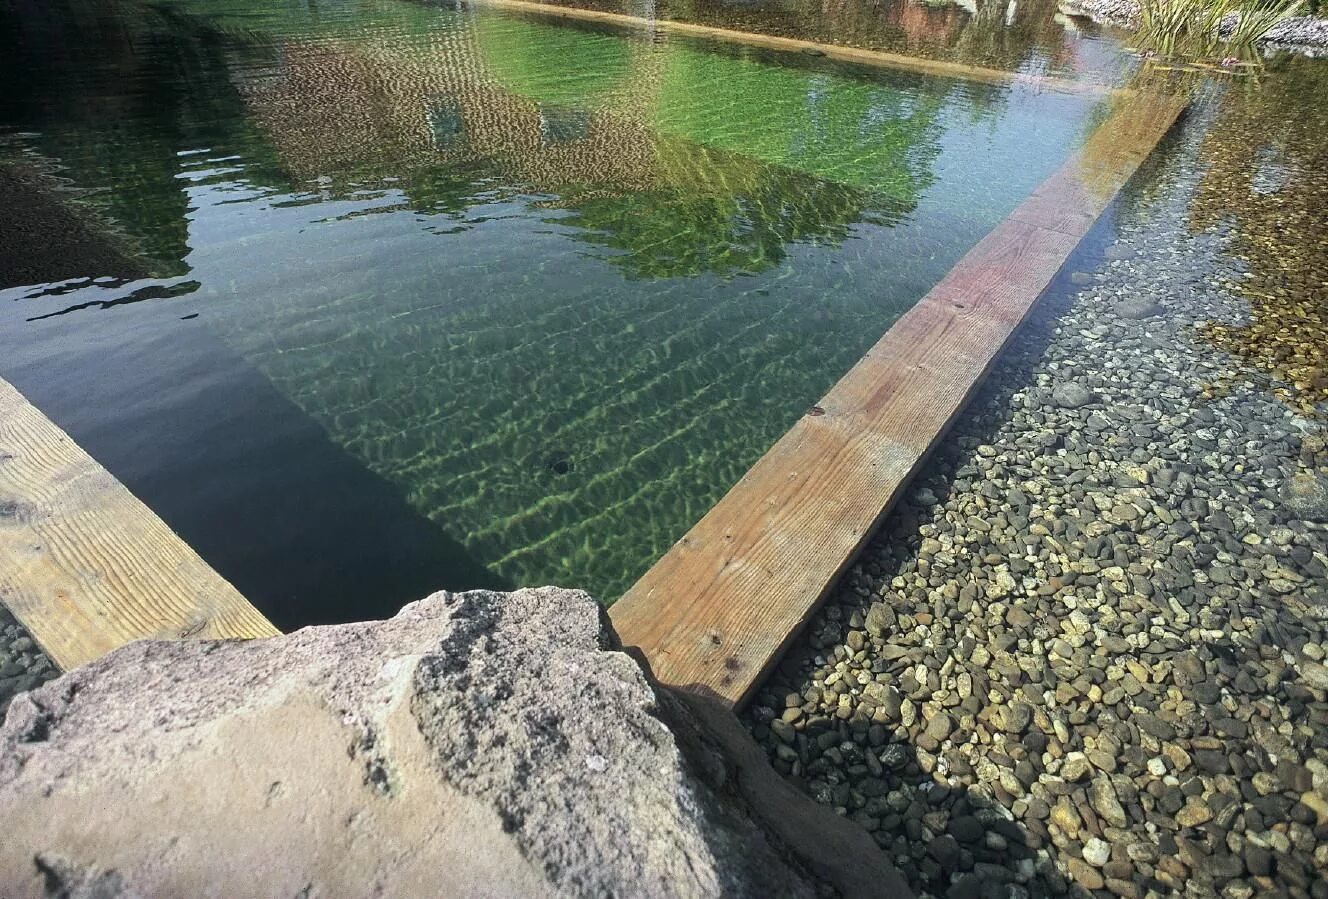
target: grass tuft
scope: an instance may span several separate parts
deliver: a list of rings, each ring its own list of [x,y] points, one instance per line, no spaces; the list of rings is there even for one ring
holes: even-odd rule
[[[1140,35],[1156,54],[1169,58],[1196,58],[1229,55],[1234,51],[1248,55],[1253,44],[1279,22],[1299,11],[1303,0],[1265,0],[1249,3],[1245,0],[1141,0]],[[1234,24],[1225,29],[1222,24],[1231,18]]]

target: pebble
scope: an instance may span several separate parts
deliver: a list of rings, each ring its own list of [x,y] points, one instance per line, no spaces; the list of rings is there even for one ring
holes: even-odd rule
[[[1071,381],[1058,383],[1053,390],[1052,399],[1058,406],[1068,409],[1075,409],[1091,403],[1093,399],[1092,393],[1080,383]]]
[[[1111,854],[1110,846],[1104,840],[1094,837],[1085,842],[1083,848],[1083,857],[1085,861],[1096,867],[1101,868],[1110,860]]]
[[[1100,872],[1083,860],[1071,857],[1066,863],[1066,869],[1068,874],[1078,885],[1087,890],[1093,891],[1102,889],[1105,885],[1105,881]]]
[[[58,675],[59,671],[5,607],[0,604],[0,721],[15,695],[33,689]]]
[[[1213,819],[1212,812],[1204,802],[1192,796],[1180,810],[1176,812],[1175,817],[1176,823],[1182,827],[1197,827]]]
[[[1092,783],[1089,790],[1089,796],[1092,809],[1100,816],[1110,824],[1116,827],[1125,827],[1129,823],[1124,809],[1117,797],[1115,789],[1109,777],[1105,776],[1098,776]]]
[[[1142,319],[1161,314],[1162,310],[1160,306],[1149,298],[1138,296],[1129,296],[1117,302],[1113,307],[1116,315],[1126,319]]]
[[[759,694],[746,720],[779,771],[867,828],[921,896],[1064,896],[1085,890],[1118,896],[1230,899],[1267,895],[1315,896],[1316,877],[1328,868],[1328,630],[1328,527],[1315,519],[1319,472],[1328,472],[1328,431],[1241,360],[1207,342],[1205,326],[1246,316],[1248,303],[1223,285],[1239,282],[1242,263],[1225,253],[1225,226],[1193,231],[1189,208],[1201,174],[1193,130],[1155,173],[1161,184],[1118,216],[1119,250],[1075,281],[1068,295],[1043,299],[1051,314],[1026,324],[899,506]],[[799,698],[791,745],[776,729],[789,694]]]

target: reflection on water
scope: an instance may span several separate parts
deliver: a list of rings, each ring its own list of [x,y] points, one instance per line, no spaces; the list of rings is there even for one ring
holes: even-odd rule
[[[1278,378],[1287,399],[1307,414],[1328,400],[1328,176],[1328,110],[1321,101],[1328,95],[1328,66],[1303,59],[1287,60],[1279,70],[1258,82],[1235,82],[1222,97],[1219,124],[1207,134],[1200,156],[1207,169],[1190,213],[1194,226],[1199,229],[1226,222],[1232,226],[1232,251],[1246,263],[1249,276],[1238,284],[1239,292],[1250,301],[1250,322],[1243,325],[1212,323],[1204,331],[1216,346],[1243,357]]]
[[[888,51],[1010,71],[1110,80],[1121,73],[1123,62],[1110,42],[1095,40],[1096,30],[1090,23],[1068,20],[1057,12],[1057,0],[960,0],[956,2],[913,2],[897,0],[728,0],[662,0],[643,3],[639,0],[545,0],[559,5],[628,15],[676,21],[845,46]]]
[[[218,340],[491,572],[510,583],[573,583],[613,598],[671,543],[909,306],[1081,141],[1097,101],[1023,85],[979,84],[847,69],[822,60],[565,26],[484,9],[454,10],[380,0],[305,7],[238,0],[216,3],[26,5],[0,0],[4,80],[22,88],[0,99],[4,160],[43,196],[59,195],[101,243],[99,254],[64,253],[40,283],[7,279],[0,325],[3,373],[35,400],[97,372],[99,346],[139,353],[137,367],[155,386],[140,402],[164,423],[216,416],[170,361],[197,341]],[[236,473],[175,457],[154,460],[155,442],[120,433],[117,409],[80,407],[60,424],[133,449],[140,468],[175,467],[194,482],[227,485]],[[195,545],[210,526],[203,499],[171,521]],[[241,464],[297,474],[302,460],[270,446]],[[146,348],[146,332],[180,341],[169,359]],[[140,267],[153,279],[87,281]],[[225,539],[211,560],[228,576]]]

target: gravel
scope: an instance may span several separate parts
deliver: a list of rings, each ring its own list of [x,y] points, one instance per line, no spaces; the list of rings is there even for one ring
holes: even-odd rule
[[[1017,336],[975,399],[881,530],[744,715],[778,769],[815,798],[866,827],[924,897],[1155,896],[1328,898],[1328,480],[1328,429],[1300,407],[1278,401],[1270,377],[1205,342],[1204,322],[1241,320],[1249,306],[1230,291],[1244,264],[1224,251],[1226,225],[1196,233],[1186,214],[1200,178],[1195,161],[1202,128],[1188,128],[1121,203],[1111,250],[1073,274]]]
[[[1140,4],[1135,0],[1062,0],[1058,8],[1067,15],[1075,16],[1118,27],[1131,28],[1137,24],[1140,14]]]
[[[1319,56],[1328,50],[1328,18],[1305,16],[1287,18],[1273,27],[1262,39],[1263,43],[1279,49],[1295,49],[1303,52],[1308,51],[1309,55]]]
[[[48,657],[37,646],[28,633],[4,607],[0,604],[0,721],[14,696],[19,693],[28,691],[57,676],[59,672]]]

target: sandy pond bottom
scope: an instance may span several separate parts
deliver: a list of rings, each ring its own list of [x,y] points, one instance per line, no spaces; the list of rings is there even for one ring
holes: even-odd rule
[[[1231,216],[1206,222],[1202,203],[1238,138],[1212,124],[1238,118],[1244,102],[1233,94],[1202,107],[1121,200],[1114,232],[1100,227],[1097,259],[1082,258],[1025,329],[901,506],[745,714],[776,765],[818,799],[867,826],[923,896],[1328,896],[1328,626],[1324,621],[1328,595],[1328,457],[1318,396],[1306,380],[1300,390],[1213,346],[1214,323],[1259,337],[1276,328],[1250,319],[1249,292],[1270,283],[1265,266],[1236,257],[1258,223],[1259,198],[1273,196],[1288,217],[1317,187],[1322,170],[1297,171],[1289,118],[1267,131],[1268,165],[1250,175],[1249,205],[1226,184]],[[1317,233],[1296,232],[1301,267],[1323,262]]]

